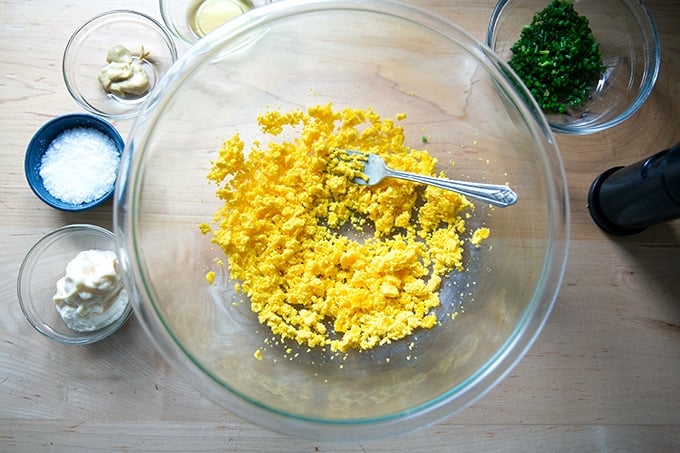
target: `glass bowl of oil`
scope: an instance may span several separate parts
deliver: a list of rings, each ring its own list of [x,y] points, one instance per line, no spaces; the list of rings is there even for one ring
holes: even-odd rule
[[[180,40],[190,46],[216,28],[233,18],[242,15],[255,8],[272,3],[273,0],[160,0],[160,12],[166,27]]]

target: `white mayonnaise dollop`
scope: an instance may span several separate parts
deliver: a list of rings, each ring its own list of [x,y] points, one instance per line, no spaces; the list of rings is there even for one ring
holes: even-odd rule
[[[125,310],[128,300],[128,296],[117,272],[118,262],[116,254],[112,251],[94,250],[81,251],[72,261],[67,264],[65,276],[57,282],[57,291],[53,298],[57,309],[67,326],[73,330],[85,332],[93,331],[106,326],[120,317]]]

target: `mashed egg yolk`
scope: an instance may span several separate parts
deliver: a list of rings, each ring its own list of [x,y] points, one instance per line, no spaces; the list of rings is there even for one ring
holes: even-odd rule
[[[438,292],[445,273],[462,270],[464,216],[473,207],[466,198],[453,192],[390,179],[370,188],[352,182],[358,171],[351,163],[338,158],[338,150],[349,149],[377,153],[393,168],[432,176],[437,162],[428,152],[406,147],[403,128],[390,119],[383,119],[370,108],[336,110],[329,104],[289,112],[269,111],[257,118],[262,132],[273,137],[269,143],[255,142],[245,154],[245,145],[238,133],[225,141],[207,177],[218,186],[217,195],[224,203],[214,215],[214,227],[200,226],[205,234],[212,229],[213,239],[228,257],[231,277],[240,283],[237,288],[248,296],[260,323],[269,327],[273,334],[309,347],[329,347],[332,351],[365,350],[403,338],[422,328],[429,329],[438,324],[434,311],[440,304]],[[285,130],[292,133],[293,139],[273,139]],[[395,120],[403,120],[406,116],[400,113]]]

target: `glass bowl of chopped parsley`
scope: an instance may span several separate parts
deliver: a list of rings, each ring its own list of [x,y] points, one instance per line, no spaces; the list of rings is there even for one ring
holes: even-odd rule
[[[634,114],[644,103],[653,89],[660,66],[660,46],[654,23],[643,3],[637,0],[579,0],[500,0],[493,11],[487,31],[487,44],[514,70],[530,91],[555,132],[569,134],[586,134],[598,132],[619,124]]]

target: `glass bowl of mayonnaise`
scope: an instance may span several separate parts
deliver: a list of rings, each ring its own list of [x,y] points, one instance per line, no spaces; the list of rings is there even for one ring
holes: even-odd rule
[[[89,344],[108,337],[124,324],[131,314],[132,308],[118,268],[118,260],[115,250],[115,238],[111,232],[98,226],[83,224],[75,224],[59,228],[40,239],[28,252],[20,268],[17,283],[17,292],[22,311],[31,325],[39,332],[54,341],[69,344]]]

